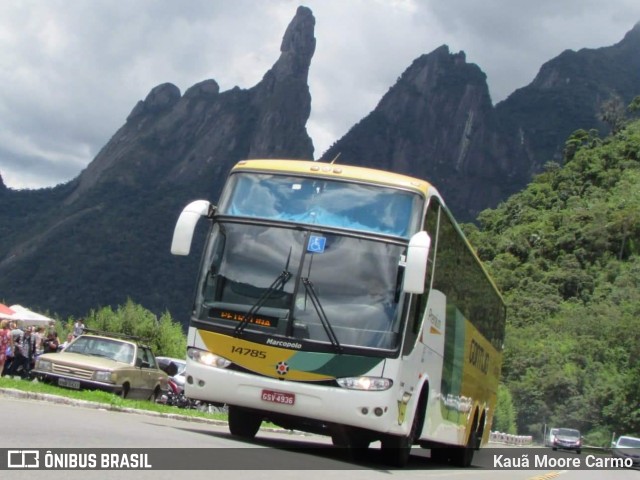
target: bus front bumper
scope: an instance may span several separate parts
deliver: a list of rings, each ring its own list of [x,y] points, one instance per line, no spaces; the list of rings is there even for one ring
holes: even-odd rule
[[[238,406],[276,414],[293,416],[399,435],[407,435],[409,428],[407,424],[410,419],[403,416],[406,410],[397,399],[399,395],[396,384],[386,391],[362,391],[303,382],[288,381],[220,368],[210,367],[188,359],[187,363],[185,391],[186,396],[193,399]]]

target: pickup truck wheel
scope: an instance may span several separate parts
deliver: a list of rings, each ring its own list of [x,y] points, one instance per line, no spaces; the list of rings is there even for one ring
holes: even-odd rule
[[[125,399],[128,397],[129,391],[129,385],[130,384],[126,383],[124,385],[123,383],[122,389],[120,393],[120,397],[124,399]]]
[[[156,387],[150,396],[148,400],[153,403],[157,403],[159,398],[161,394],[160,389],[159,387]]]

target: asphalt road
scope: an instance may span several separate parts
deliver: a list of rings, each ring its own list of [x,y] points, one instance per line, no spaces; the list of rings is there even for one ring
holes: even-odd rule
[[[367,454],[355,460],[344,451],[333,448],[328,438],[274,430],[261,430],[253,442],[240,441],[231,436],[223,422],[204,423],[144,414],[111,411],[72,404],[57,404],[45,401],[6,396],[0,394],[0,422],[2,426],[0,448],[16,450],[41,449],[56,453],[111,452],[105,449],[125,449],[129,452],[150,452],[149,462],[156,467],[169,468],[176,466],[176,470],[101,471],[41,470],[0,472],[1,478],[22,479],[127,479],[171,479],[184,477],[190,479],[264,479],[329,480],[333,478],[357,480],[428,478],[435,479],[524,480],[558,478],[562,480],[619,479],[638,478],[638,472],[633,470],[612,470],[549,468],[538,470],[515,470],[495,465],[496,455],[504,454],[504,450],[484,449],[476,453],[474,464],[469,470],[431,463],[428,450],[414,448],[408,467],[401,470],[390,470],[380,460],[375,443]],[[573,459],[578,457],[575,453],[556,453],[546,449],[519,451],[517,457],[527,453],[532,463],[534,456]],[[194,465],[205,465],[204,470],[187,470]],[[584,463],[587,455],[583,453],[579,458]]]

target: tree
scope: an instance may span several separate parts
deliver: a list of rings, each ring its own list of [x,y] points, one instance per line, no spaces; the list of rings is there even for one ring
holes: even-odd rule
[[[502,433],[515,434],[517,433],[516,422],[516,411],[511,394],[507,386],[503,384],[500,384],[498,389],[497,396],[496,410],[494,416],[492,430],[497,431]]]
[[[612,133],[614,134],[621,130],[626,121],[625,110],[624,105],[620,97],[616,95],[605,101],[601,104],[599,118],[608,125]]]
[[[169,313],[165,312],[159,319],[150,311],[128,299],[126,303],[118,307],[115,311],[110,307],[105,307],[99,310],[90,312],[85,323],[87,328],[102,332],[126,335],[137,337],[150,346],[155,355],[182,358],[186,358],[186,337],[180,324],[174,321]]]
[[[640,96],[636,96],[632,101],[627,108],[628,111],[632,114],[637,114],[640,110]]]
[[[593,442],[600,444],[612,431],[637,433],[640,429],[640,411],[637,400],[640,393],[636,379],[640,373],[640,189],[640,120],[627,122],[615,135],[600,138],[593,132],[578,130],[566,141],[566,164],[546,169],[523,191],[509,198],[495,209],[481,213],[478,228],[468,228],[469,237],[501,291],[507,305],[508,319],[502,369],[503,381],[513,399],[518,433],[540,435],[544,423],[577,427]],[[496,412],[494,428],[505,429],[506,405]],[[640,110],[640,96],[634,104]]]

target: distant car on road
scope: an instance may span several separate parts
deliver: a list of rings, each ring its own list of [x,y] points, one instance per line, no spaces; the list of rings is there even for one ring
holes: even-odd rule
[[[561,449],[562,450],[575,450],[577,454],[581,454],[582,440],[581,435],[579,431],[575,429],[563,428],[558,428],[552,440],[552,449],[555,450]]]
[[[553,440],[558,430],[558,428],[551,428],[547,434],[545,438],[545,446],[548,447],[552,447],[553,445]]]
[[[37,358],[33,374],[40,380],[54,383],[59,386],[71,389],[94,389],[108,391],[126,398],[138,398],[156,401],[167,387],[168,375],[160,369],[154,355],[149,347],[132,337],[116,337],[111,334],[96,334],[90,333],[79,336],[61,352],[44,354]]]
[[[611,453],[613,457],[622,459],[631,458],[634,465],[640,465],[640,438],[629,436],[620,436],[617,441],[612,444]]]

